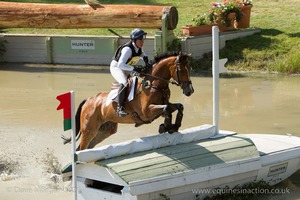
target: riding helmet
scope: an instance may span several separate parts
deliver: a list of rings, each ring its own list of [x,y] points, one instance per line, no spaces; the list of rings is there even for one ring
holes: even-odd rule
[[[147,33],[142,30],[137,28],[137,29],[132,30],[130,34],[130,39],[133,40],[141,40],[145,39],[145,38],[147,34]]]

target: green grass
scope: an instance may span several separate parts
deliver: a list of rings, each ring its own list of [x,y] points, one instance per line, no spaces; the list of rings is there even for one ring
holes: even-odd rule
[[[253,0],[253,6],[251,16],[251,27],[256,27],[261,29],[261,33],[239,39],[228,41],[225,48],[220,52],[221,57],[227,57],[229,60],[227,67],[232,70],[252,70],[275,71],[286,73],[300,73],[300,11],[300,5],[299,0]],[[179,37],[181,36],[181,26],[188,24],[192,24],[192,18],[198,14],[202,14],[208,11],[215,0],[142,0],[99,0],[104,4],[134,4],[157,5],[171,5],[177,7],[179,14],[179,23],[174,33]],[[107,35],[112,35],[107,29],[60,30],[41,29],[6,29],[7,33],[28,33],[45,34],[49,33],[62,34]],[[202,59],[193,61],[193,65],[195,69],[202,69],[209,70],[211,67],[211,55],[209,54]],[[84,0],[20,0],[18,2],[52,3],[84,3]],[[130,29],[112,29],[121,35],[128,35]],[[147,30],[150,35],[155,33],[155,30]],[[8,1],[17,1],[19,0],[5,0]]]
[[[298,0],[273,0],[271,1],[262,0],[258,1],[254,1],[254,6],[251,15],[251,26],[262,28],[262,33],[236,40],[229,41],[225,49],[221,51],[221,55],[229,58],[229,68],[235,70],[254,70],[275,71],[287,73],[300,73],[300,50],[299,52],[300,44],[300,23],[299,19],[300,15],[299,8],[300,10],[300,5]]]

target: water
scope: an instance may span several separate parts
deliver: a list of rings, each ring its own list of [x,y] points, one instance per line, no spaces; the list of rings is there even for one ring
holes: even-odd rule
[[[0,106],[1,110],[0,115],[0,168],[1,172],[0,191],[0,199],[52,199],[71,199],[73,195],[69,191],[70,185],[62,182],[59,177],[55,176],[55,172],[70,161],[70,145],[62,145],[61,134],[69,136],[69,132],[62,132],[62,111],[55,111],[59,103],[56,99],[56,96],[71,90],[75,90],[76,100],[76,106],[85,98],[101,91],[107,91],[110,87],[110,83],[114,81],[107,69],[100,69],[96,67],[80,66],[62,66],[5,64],[0,67]],[[300,137],[300,128],[299,124],[300,108],[299,99],[300,77],[291,77],[271,75],[253,75],[249,76],[234,76],[220,79],[220,129],[235,131],[239,133],[250,133],[291,134]],[[195,93],[190,97],[185,97],[177,86],[171,86],[171,102],[182,102],[185,108],[182,129],[205,124],[212,124],[212,77],[192,77]],[[132,125],[119,125],[119,132],[103,142],[99,146],[156,134],[159,125],[164,119],[158,119],[151,124],[136,128]],[[263,197],[265,199],[300,199],[300,171],[276,187],[283,188],[288,187],[292,193],[288,195],[287,194]]]

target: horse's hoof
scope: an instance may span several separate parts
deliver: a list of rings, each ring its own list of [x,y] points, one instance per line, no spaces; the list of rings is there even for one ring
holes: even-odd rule
[[[179,126],[175,124],[175,126],[174,124],[170,130],[168,130],[169,135],[170,134],[177,132],[178,132],[179,128]]]
[[[159,132],[160,134],[163,133],[167,132],[166,128],[164,124],[161,124],[159,127]]]

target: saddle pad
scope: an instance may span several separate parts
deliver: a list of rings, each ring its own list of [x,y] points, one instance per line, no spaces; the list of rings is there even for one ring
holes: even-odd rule
[[[129,102],[133,100],[134,99],[135,91],[135,86],[137,83],[138,78],[137,77],[133,77],[132,80],[132,84],[130,86],[130,91],[128,96],[127,97],[127,101]],[[115,90],[111,90],[108,95],[107,100],[105,105],[107,106],[112,103],[113,100],[117,97],[118,93],[118,89],[113,89]]]

